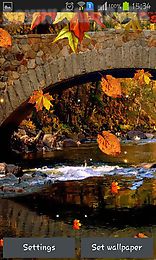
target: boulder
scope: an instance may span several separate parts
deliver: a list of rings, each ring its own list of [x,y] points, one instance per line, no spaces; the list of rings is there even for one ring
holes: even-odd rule
[[[133,131],[129,131],[127,134],[127,139],[131,140],[135,140],[135,138],[146,139],[147,139],[147,137],[143,132],[135,130],[131,130]]]
[[[145,133],[146,137],[149,139],[153,139],[154,138],[154,134],[149,133]]]
[[[45,134],[43,138],[43,144],[49,148],[57,147],[56,146],[56,136],[54,136],[51,134]]]

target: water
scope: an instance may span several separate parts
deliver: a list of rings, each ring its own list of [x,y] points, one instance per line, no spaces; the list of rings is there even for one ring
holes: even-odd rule
[[[30,173],[35,171],[47,173],[49,179],[53,180],[54,184],[44,189],[41,193],[25,198],[20,198],[15,200],[3,199],[0,200],[0,237],[41,237],[64,236],[71,236],[76,238],[77,248],[76,258],[80,260],[79,253],[80,237],[132,237],[141,232],[154,239],[154,257],[156,258],[156,180],[156,169],[144,169],[140,163],[150,163],[155,162],[156,143],[150,140],[146,143],[126,143],[122,145],[122,154],[117,158],[109,157],[102,154],[98,149],[96,144],[83,146],[78,148],[71,148],[65,151],[61,151],[49,153],[42,155],[38,154],[25,156],[23,163],[25,166],[25,171]],[[110,189],[112,181],[117,181],[120,187],[119,194],[112,194]],[[82,224],[82,228],[78,231],[72,230],[72,225],[75,218],[79,219]],[[86,160],[87,165],[83,165]],[[28,167],[28,158],[30,167]]]

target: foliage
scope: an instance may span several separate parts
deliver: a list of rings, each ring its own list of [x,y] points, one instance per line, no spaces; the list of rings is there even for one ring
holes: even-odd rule
[[[148,72],[145,72],[143,68],[142,70],[137,70],[137,71],[134,76],[134,79],[138,81],[138,82],[141,86],[145,84],[148,85],[149,85],[151,79],[149,79],[153,76]]]
[[[49,102],[54,100],[51,95],[48,94],[50,93],[43,94],[43,91],[41,90],[36,90],[38,91],[34,91],[33,94],[30,98],[29,103],[34,104],[35,104],[35,107],[37,111],[39,111],[43,109],[43,107],[47,110],[49,111],[50,107],[52,107],[53,106],[51,102]]]
[[[33,120],[28,119],[30,120],[23,120],[20,125],[20,127],[23,127],[29,130],[30,131],[35,131],[36,130],[36,126],[35,125],[32,121]]]
[[[102,27],[105,28],[105,26],[100,20],[102,16],[100,13],[93,13],[81,12],[77,12],[75,13],[58,13],[55,20],[54,19],[54,24],[56,24],[63,21],[65,19],[67,19],[69,24],[62,29],[54,41],[55,42],[61,39],[68,38],[69,44],[74,53],[75,52],[76,52],[78,46],[78,42],[81,43],[83,39],[86,35],[85,33],[90,30],[90,20],[94,20],[97,23]]]
[[[6,31],[4,29],[0,28],[0,47],[2,47],[6,48],[12,45],[12,40],[10,34]]]
[[[106,79],[103,77],[102,76],[101,83],[102,89],[106,95],[107,95],[114,98],[121,97],[121,87],[120,80],[115,78],[110,75],[106,75]]]
[[[106,154],[109,155],[116,156],[120,154],[121,152],[120,142],[119,141],[117,137],[111,133],[110,133],[107,131],[103,131],[102,134],[98,134],[97,139],[98,144],[101,151]]]

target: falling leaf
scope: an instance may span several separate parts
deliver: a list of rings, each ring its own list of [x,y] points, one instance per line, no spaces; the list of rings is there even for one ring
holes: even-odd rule
[[[117,79],[110,75],[106,75],[106,79],[103,77],[102,76],[101,83],[102,89],[105,94],[109,96],[114,98],[121,97],[121,84],[119,79]]]
[[[29,103],[34,104],[35,104],[36,110],[39,111],[43,109],[44,106],[47,110],[49,110],[51,106],[53,106],[50,101],[53,101],[54,100],[51,95],[48,94],[50,93],[43,94],[43,91],[41,90],[36,90],[38,91],[34,91],[33,94],[30,98]]]
[[[20,23],[24,23],[25,17],[25,13],[23,12],[4,12],[3,15],[9,22],[13,22],[18,23],[16,22]]]
[[[46,19],[47,16],[51,17],[53,21],[55,18],[57,13],[55,12],[36,12],[32,14],[34,15],[33,16],[31,26],[31,30],[32,30]]]
[[[75,13],[71,12],[57,12],[56,18],[55,19],[53,23],[54,24],[56,24],[64,20],[65,19],[67,19],[69,22],[75,15]]]
[[[4,29],[0,28],[0,47],[2,47],[6,48],[12,45],[12,40],[10,34],[6,31]]]
[[[135,235],[134,238],[148,238],[148,236],[147,236],[143,233],[139,233]]]
[[[82,42],[85,32],[89,31],[90,25],[88,17],[88,13],[84,12],[85,13],[81,12],[77,12],[71,20],[70,23],[70,31],[74,32],[75,36],[79,39],[80,42]]]
[[[97,140],[100,150],[104,153],[108,155],[116,156],[120,154],[121,152],[121,148],[120,143],[118,139],[115,135],[112,134],[107,131],[103,131],[102,134],[103,135],[99,134],[98,135]]]
[[[111,187],[111,191],[112,193],[117,194],[119,189],[120,189],[120,185],[119,187],[118,182],[112,182]]]
[[[68,38],[69,44],[71,48],[73,51],[74,52],[76,52],[78,44],[78,38],[70,31],[69,30],[68,26],[67,26],[63,28],[53,42],[54,43],[59,40],[61,39]]]
[[[75,230],[79,230],[81,226],[80,220],[75,219],[73,222],[73,229]]]
[[[4,243],[3,239],[0,239],[0,247],[3,247]]]
[[[145,72],[143,68],[142,70],[137,70],[137,71],[134,76],[134,79],[138,81],[140,85],[148,84],[147,85],[150,83],[151,79],[149,79],[153,76],[148,72]]]

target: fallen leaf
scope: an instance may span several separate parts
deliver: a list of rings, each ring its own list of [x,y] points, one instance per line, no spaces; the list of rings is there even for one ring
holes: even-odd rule
[[[120,185],[119,187],[118,182],[112,182],[111,187],[111,191],[112,193],[117,194],[119,189],[120,189]]]
[[[121,97],[121,84],[119,79],[115,78],[114,77],[110,75],[106,75],[106,79],[103,77],[102,76],[101,83],[102,89],[105,94],[109,96],[114,98]]]
[[[34,91],[32,96],[30,98],[29,103],[35,104],[36,110],[39,111],[43,109],[44,106],[47,110],[49,110],[52,105],[50,101],[53,101],[54,100],[51,95],[48,94],[50,93],[43,94],[43,91],[41,90],[37,90],[35,91]]]
[[[102,152],[108,155],[115,156],[119,155],[121,152],[121,148],[120,143],[118,139],[115,135],[112,134],[107,131],[103,131],[102,134],[103,135],[99,134],[98,135],[97,139],[98,145],[99,147]]]
[[[12,45],[12,41],[11,36],[8,32],[1,28],[0,29],[0,47],[2,47],[6,48]]]

